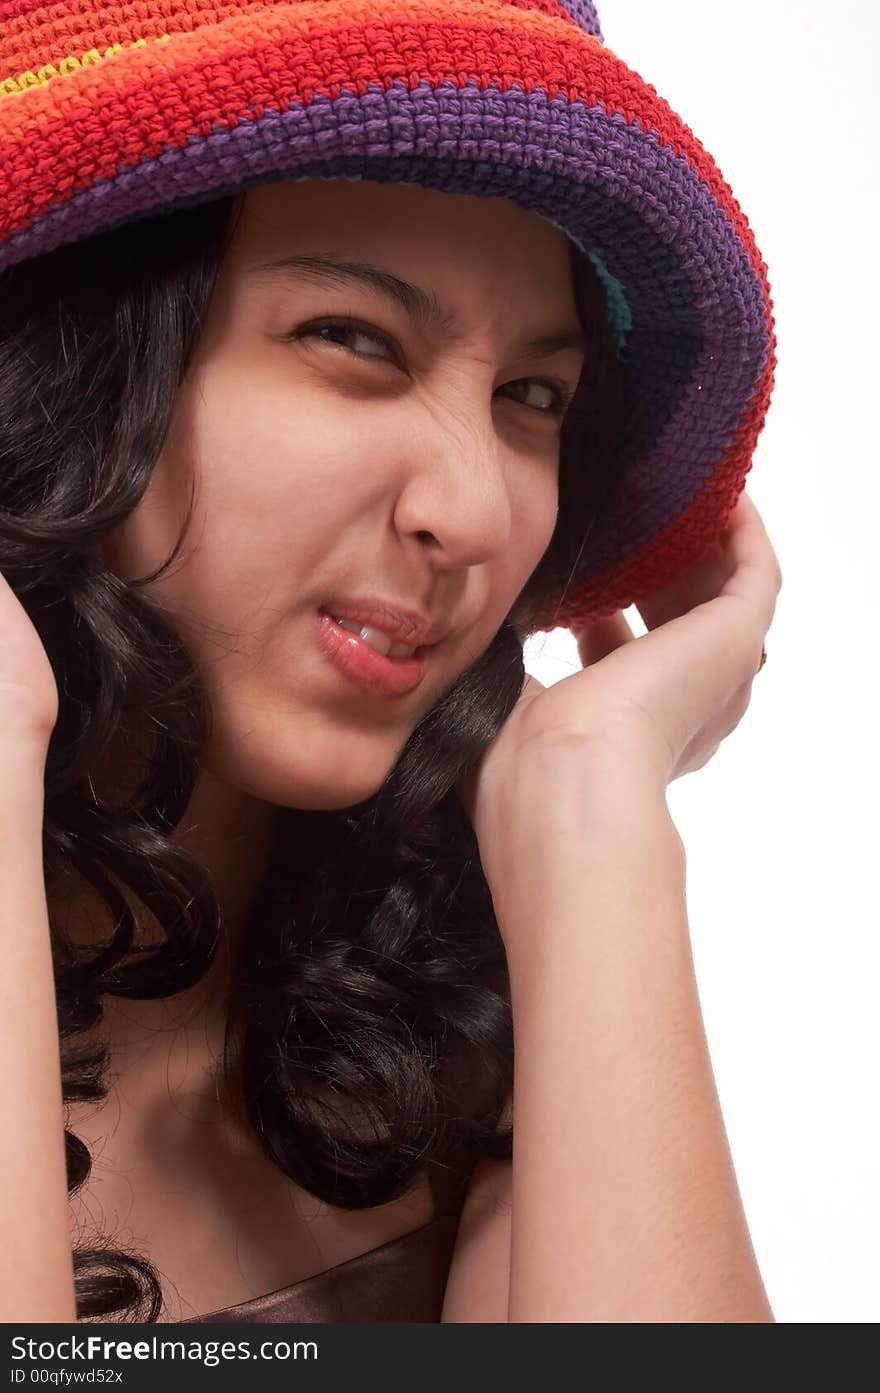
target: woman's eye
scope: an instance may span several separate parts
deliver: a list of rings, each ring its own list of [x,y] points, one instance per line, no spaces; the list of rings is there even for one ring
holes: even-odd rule
[[[574,397],[574,392],[565,384],[561,382],[526,378],[507,385],[507,387],[519,388],[524,386],[530,388],[538,387],[544,394],[549,393],[551,398],[551,405],[543,407],[538,406],[529,408],[542,414],[560,417],[564,416]]]
[[[370,343],[383,345],[387,350],[392,347],[389,339],[382,333],[350,321],[322,321],[311,324],[289,336],[303,339],[317,336],[330,346],[339,347],[360,357],[371,358],[381,356],[354,348],[347,348],[342,344],[334,344],[332,339],[324,336],[334,334],[344,339],[360,338]],[[531,410],[547,416],[563,417],[576,394],[561,380],[546,380],[535,378],[525,378],[505,385],[500,391],[536,386],[551,397],[549,406],[527,406]]]
[[[301,338],[320,336],[323,342],[332,344],[332,340],[323,336],[330,334],[335,334],[344,338],[359,338],[369,342],[382,344],[387,348],[391,346],[385,336],[376,331],[349,322],[327,321],[306,326],[297,336]],[[363,352],[359,349],[351,349],[357,356],[373,357],[378,355]]]

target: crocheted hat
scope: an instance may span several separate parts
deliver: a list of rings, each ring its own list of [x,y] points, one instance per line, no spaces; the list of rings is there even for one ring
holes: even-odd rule
[[[606,47],[591,0],[173,0],[0,0],[0,270],[91,234],[161,211],[208,201],[272,179],[339,178],[399,181],[459,193],[502,196],[547,219],[591,259],[603,287],[623,382],[624,427],[619,447],[620,485],[600,526],[587,528],[585,545],[566,591],[537,616],[529,632],[612,613],[669,582],[722,532],[744,486],[772,392],[776,343],[767,271],[747,220],[712,157],[655,89]]]

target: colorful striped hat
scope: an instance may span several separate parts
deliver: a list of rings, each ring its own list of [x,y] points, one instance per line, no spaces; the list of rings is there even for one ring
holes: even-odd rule
[[[745,216],[711,156],[655,89],[606,47],[592,0],[137,0],[0,0],[0,270],[89,235],[163,210],[204,202],[272,179],[317,177],[401,181],[458,193],[503,196],[552,222],[592,261],[604,291],[625,394],[619,484],[601,528],[590,528],[565,596],[537,616],[531,631],[612,613],[668,583],[722,532],[742,490],[772,393],[776,341],[767,271]]]

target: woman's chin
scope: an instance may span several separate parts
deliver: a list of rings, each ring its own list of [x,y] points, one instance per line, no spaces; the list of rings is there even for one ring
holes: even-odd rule
[[[239,749],[218,755],[217,749],[205,752],[202,762],[203,774],[215,784],[219,782],[263,803],[306,811],[334,811],[353,807],[371,798],[385,783],[396,759],[383,750],[383,758],[358,759],[356,750],[349,750],[347,759],[344,742],[336,741],[336,753],[311,751],[312,758],[304,758],[302,749],[288,761],[279,759],[280,751],[266,752],[258,759],[252,745],[248,756]]]
[[[378,790],[373,790],[362,798],[342,798],[336,799],[328,798],[312,801],[301,800],[291,806],[295,807],[298,811],[319,811],[326,812],[347,810],[356,807]]]

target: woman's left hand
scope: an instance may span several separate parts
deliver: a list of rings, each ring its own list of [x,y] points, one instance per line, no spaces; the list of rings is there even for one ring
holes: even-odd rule
[[[656,658],[669,668],[696,679],[701,674],[694,645],[698,641],[706,657],[719,654],[715,672],[703,661],[707,679],[705,693],[695,692],[692,707],[683,691],[681,705],[664,712],[659,702],[654,716],[647,690],[643,709],[670,749],[667,784],[684,774],[703,767],[743,719],[750,702],[753,681],[762,664],[750,668],[744,681],[736,683],[737,648],[752,635],[752,651],[761,645],[773,618],[782,580],[780,564],[754,501],[743,491],[721,537],[711,545],[705,555],[668,586],[636,604],[648,631],[644,639],[672,620],[682,621],[663,631],[664,649],[657,648]],[[640,642],[619,610],[614,615],[581,627],[572,624],[582,668],[587,668],[627,644]],[[725,620],[733,618],[732,601],[743,609],[742,624],[725,629]],[[688,723],[703,707],[702,722],[692,729]],[[706,631],[701,635],[692,622],[699,615]],[[723,656],[725,631],[729,637],[729,652]],[[728,674],[731,687],[725,694],[722,683]],[[737,627],[744,637],[737,642]]]
[[[781,568],[755,504],[743,491],[722,535],[676,581],[636,604],[649,632],[635,637],[620,611],[575,631],[583,669],[547,688],[528,675],[518,702],[477,765],[469,770],[456,786],[479,836],[497,837],[521,771],[537,760],[541,785],[551,791],[555,780],[564,776],[576,751],[612,764],[621,779],[631,776],[654,785],[660,794],[673,779],[704,766],[745,713],[782,582]]]

